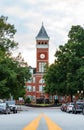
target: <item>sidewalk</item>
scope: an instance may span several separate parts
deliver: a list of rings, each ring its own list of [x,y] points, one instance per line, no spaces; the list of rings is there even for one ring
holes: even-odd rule
[[[28,111],[28,110],[30,107],[23,105],[17,105],[17,110],[20,111]]]

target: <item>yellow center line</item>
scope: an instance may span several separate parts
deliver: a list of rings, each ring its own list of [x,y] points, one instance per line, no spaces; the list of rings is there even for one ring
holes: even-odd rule
[[[36,118],[29,124],[25,127],[24,126],[23,130],[36,130],[38,126],[40,120],[42,116],[42,114],[41,114]]]
[[[45,119],[48,126],[48,130],[62,130],[58,125],[53,122],[50,118],[45,115],[43,115]]]

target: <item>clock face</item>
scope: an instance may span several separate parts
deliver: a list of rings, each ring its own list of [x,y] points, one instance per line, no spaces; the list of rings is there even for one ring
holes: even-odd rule
[[[43,59],[45,58],[45,54],[40,54],[40,58]]]

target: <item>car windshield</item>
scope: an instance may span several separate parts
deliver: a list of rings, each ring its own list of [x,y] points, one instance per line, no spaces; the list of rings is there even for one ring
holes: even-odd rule
[[[7,105],[4,103],[0,103],[0,107],[3,107]]]
[[[77,105],[83,105],[83,103],[77,103]]]
[[[7,105],[14,105],[15,103],[15,101],[7,101],[5,102],[9,104]]]

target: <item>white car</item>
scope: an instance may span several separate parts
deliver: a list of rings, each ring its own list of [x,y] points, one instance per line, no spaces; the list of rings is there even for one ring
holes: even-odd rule
[[[71,102],[67,104],[67,108],[66,112],[70,113],[71,112],[72,112],[74,104],[75,103]]]

